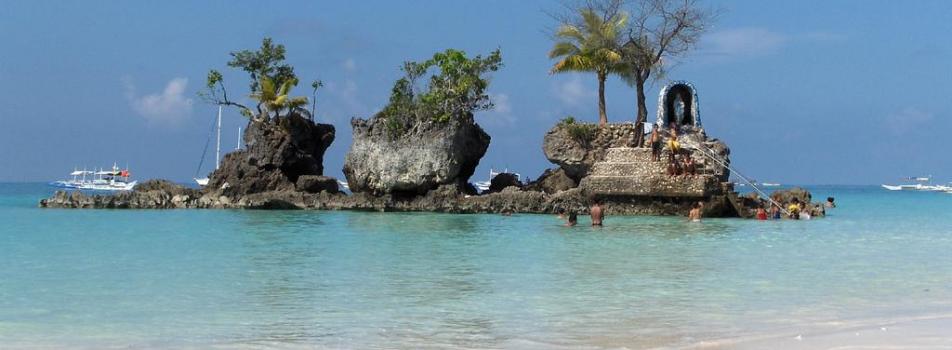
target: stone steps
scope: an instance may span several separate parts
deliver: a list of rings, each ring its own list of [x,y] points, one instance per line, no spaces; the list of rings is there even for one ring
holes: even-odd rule
[[[651,152],[650,148],[638,148],[621,147],[617,148],[610,148],[606,150],[604,162],[613,163],[646,162],[651,161]]]
[[[616,176],[592,175],[583,179],[580,186],[593,193],[604,195],[617,195],[663,197],[704,197],[710,195],[711,189],[717,188],[717,179],[713,176],[708,175],[690,176],[679,176],[653,175],[636,177],[632,176]]]
[[[662,174],[666,172],[666,163],[660,162],[598,162],[593,165],[591,172],[592,176],[640,176],[650,174]]]

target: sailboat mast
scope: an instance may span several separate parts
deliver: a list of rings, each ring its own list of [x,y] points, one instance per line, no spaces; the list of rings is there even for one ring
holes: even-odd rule
[[[217,130],[216,145],[216,171],[219,167],[220,158],[221,134],[221,121],[222,107],[223,106],[219,105],[217,120],[217,125],[216,132]]]

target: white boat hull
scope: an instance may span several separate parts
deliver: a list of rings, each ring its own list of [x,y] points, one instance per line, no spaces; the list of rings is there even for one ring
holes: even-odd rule
[[[209,182],[209,178],[205,177],[207,178],[200,178],[202,179],[196,178],[194,179],[197,184],[202,187],[207,186],[208,182]]]

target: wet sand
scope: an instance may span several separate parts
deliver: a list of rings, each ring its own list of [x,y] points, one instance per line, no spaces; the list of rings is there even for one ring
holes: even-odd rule
[[[775,349],[786,350],[815,349],[834,349],[838,350],[857,349],[952,349],[952,314],[900,318],[889,320],[872,320],[850,323],[819,325],[812,329],[801,332],[796,332],[739,338],[704,341],[688,348],[693,349]]]

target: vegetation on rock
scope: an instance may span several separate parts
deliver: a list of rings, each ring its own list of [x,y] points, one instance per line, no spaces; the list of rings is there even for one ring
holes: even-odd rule
[[[578,123],[572,115],[560,120],[559,125],[566,130],[566,131],[572,139],[584,145],[588,145],[596,136],[598,127],[594,124],[584,123]]]
[[[549,53],[549,58],[559,58],[558,62],[551,68],[550,73],[577,72],[595,72],[598,80],[598,99],[599,125],[603,126],[608,123],[605,102],[605,81],[615,65],[621,62],[621,55],[620,48],[617,43],[627,23],[627,15],[622,11],[618,11],[605,15],[599,13],[593,8],[583,8],[578,10],[579,20],[573,20],[563,23],[555,33],[557,41]]]
[[[419,121],[431,121],[437,123],[445,123],[454,118],[470,118],[475,111],[493,109],[493,104],[486,92],[490,80],[483,76],[489,72],[493,72],[502,67],[502,59],[498,48],[485,58],[479,55],[469,59],[463,51],[450,49],[434,54],[431,59],[421,62],[406,61],[401,69],[406,76],[397,80],[392,89],[389,103],[377,116],[386,120],[385,124],[391,137],[397,137],[405,133],[410,126]],[[420,80],[432,70],[436,70],[423,85]]]
[[[566,5],[570,10],[569,14],[555,17],[560,24],[554,35],[556,42],[549,54],[549,58],[560,58],[551,71],[555,73],[570,71],[595,72],[599,82],[599,125],[604,126],[607,122],[604,97],[604,82],[609,74],[616,74],[629,85],[636,88],[637,113],[636,124],[641,135],[647,118],[645,95],[645,82],[663,77],[666,62],[672,62],[692,49],[715,17],[714,13],[700,7],[697,0],[585,0],[573,5]]]
[[[206,82],[206,91],[200,92],[200,96],[205,100],[211,103],[239,108],[242,114],[254,120],[276,120],[280,117],[296,113],[306,115],[313,119],[313,106],[310,112],[305,107],[308,102],[308,97],[296,97],[290,96],[290,92],[299,82],[292,66],[284,62],[286,50],[283,44],[274,44],[270,38],[264,38],[260,47],[257,51],[243,50],[230,53],[232,59],[226,64],[230,67],[238,68],[248,73],[250,77],[249,88],[250,92],[249,96],[257,103],[254,109],[229,99],[222,74],[216,70],[209,71]],[[312,84],[314,98],[316,98],[316,89],[321,86],[321,82],[316,80]]]

